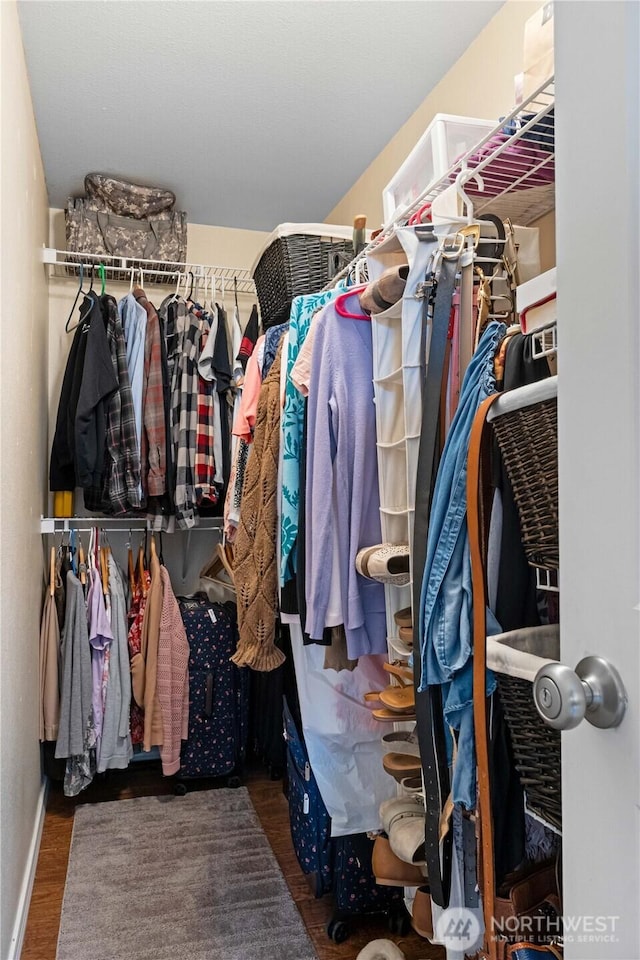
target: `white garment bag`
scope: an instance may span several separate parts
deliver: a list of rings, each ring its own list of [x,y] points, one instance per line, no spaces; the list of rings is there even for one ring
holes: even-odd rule
[[[323,800],[332,819],[332,837],[380,830],[379,805],[395,795],[395,780],[385,773],[382,764],[383,751],[381,737],[391,727],[372,718],[370,707],[364,705],[363,694],[373,690],[380,690],[388,685],[388,675],[382,670],[383,656],[363,656],[353,671],[324,669],[325,647],[315,644],[304,646],[299,620],[289,624],[290,628],[303,731],[310,762]]]

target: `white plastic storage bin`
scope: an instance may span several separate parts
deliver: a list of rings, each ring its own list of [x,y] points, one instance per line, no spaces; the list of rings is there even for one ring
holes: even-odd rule
[[[427,189],[447,172],[461,156],[468,152],[495,128],[495,121],[436,113],[434,118],[412,151],[383,191],[383,203],[385,226],[387,226]]]

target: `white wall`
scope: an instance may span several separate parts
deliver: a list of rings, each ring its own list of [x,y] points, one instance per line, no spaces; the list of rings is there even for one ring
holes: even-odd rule
[[[0,957],[5,960],[18,956],[11,937],[24,895],[34,832],[40,812],[41,780],[38,734],[38,643],[42,574],[42,552],[39,521],[44,502],[46,460],[48,304],[44,270],[39,261],[39,250],[48,234],[48,203],[15,2],[0,2],[1,62],[1,175],[0,372],[0,928]]]

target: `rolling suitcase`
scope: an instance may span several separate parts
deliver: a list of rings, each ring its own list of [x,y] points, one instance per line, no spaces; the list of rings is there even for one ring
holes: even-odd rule
[[[377,885],[372,868],[373,841],[364,833],[331,839],[331,819],[324,803],[310,765],[304,740],[297,727],[285,697],[284,704],[284,724],[287,758],[289,817],[293,846],[301,869],[310,879],[317,898],[331,892],[334,900],[334,912],[326,928],[328,937],[338,944],[344,942],[350,934],[349,920],[374,915],[387,916],[390,932],[404,935],[409,930],[409,918],[404,906],[402,889]]]
[[[330,835],[331,821],[310,766],[306,748],[285,698],[284,703],[284,734],[286,746],[289,816],[292,841],[298,862],[304,874],[309,877],[316,897],[321,897],[332,888],[333,848]]]
[[[409,917],[404,904],[402,888],[377,885],[372,868],[373,841],[365,832],[336,838],[332,841],[333,849],[333,883],[334,913],[327,925],[327,935],[336,943],[344,942],[350,934],[349,920],[373,915],[386,916],[390,932],[395,935],[405,935],[409,929]]]
[[[236,667],[230,659],[236,649],[238,635],[235,603],[211,603],[204,594],[186,598],[178,598],[181,613],[190,649],[189,662],[189,713],[188,738],[182,745],[177,793],[186,793],[186,785],[182,784],[183,779],[214,777],[229,777],[228,786],[239,786],[248,735],[248,669]]]

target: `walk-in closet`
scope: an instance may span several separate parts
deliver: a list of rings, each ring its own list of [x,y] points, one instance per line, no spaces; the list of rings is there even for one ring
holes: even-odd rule
[[[0,698],[0,960],[637,960],[640,838],[639,441],[640,8],[635,1],[525,0],[242,0],[6,1],[1,3]]]

